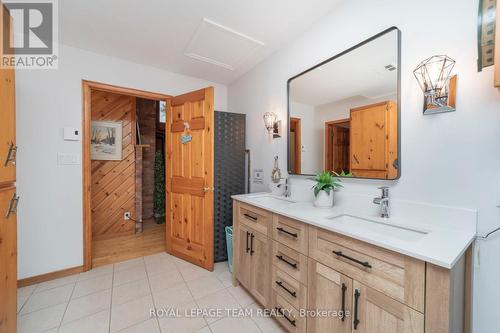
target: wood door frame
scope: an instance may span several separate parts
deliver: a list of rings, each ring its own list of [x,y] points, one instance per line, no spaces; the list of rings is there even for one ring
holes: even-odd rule
[[[302,148],[301,141],[301,118],[294,117],[290,117],[290,128],[292,123],[295,123],[295,145],[294,149],[295,151],[294,170],[289,170],[291,171],[295,174],[301,174],[301,146]]]
[[[328,158],[328,154],[327,154],[329,146],[329,142],[327,133],[328,133],[329,126],[337,124],[346,123],[350,123],[350,118],[343,118],[345,119],[341,119],[333,121],[329,121],[325,122],[324,139],[324,170],[327,170],[329,160]]]
[[[87,271],[91,269],[92,265],[92,232],[91,209],[91,156],[90,147],[91,125],[91,91],[102,91],[142,98],[154,100],[163,100],[167,101],[171,99],[171,95],[146,91],[107,84],[88,80],[82,80],[82,106],[83,110],[82,115],[82,161],[83,185],[82,189],[83,195],[83,271]]]

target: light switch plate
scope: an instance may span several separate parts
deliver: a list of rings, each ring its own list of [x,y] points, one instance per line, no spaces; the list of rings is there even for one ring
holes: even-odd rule
[[[253,169],[253,182],[255,183],[262,184],[263,182],[264,174],[263,169]]]
[[[80,141],[81,135],[80,130],[77,128],[69,127],[65,127],[63,131],[63,137],[65,141]]]
[[[80,160],[79,156],[75,154],[65,153],[58,153],[57,157],[58,161],[58,165],[78,165],[80,164]]]

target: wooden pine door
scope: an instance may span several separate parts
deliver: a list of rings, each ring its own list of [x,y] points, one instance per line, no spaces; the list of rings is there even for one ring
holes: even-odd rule
[[[371,288],[364,285],[354,280],[352,293],[353,301],[353,309],[351,318],[353,322],[353,332],[364,333],[424,333],[424,315],[413,309]],[[356,326],[354,323],[357,318]]]
[[[0,333],[11,333],[16,332],[17,292],[17,233],[16,216],[15,212],[17,204],[17,198],[15,192],[15,187],[11,186],[10,187],[0,188],[0,296]]]
[[[2,68],[0,71],[0,185],[16,182],[16,175],[15,160],[16,150],[15,125],[15,73],[14,69],[6,69]],[[0,3],[1,15],[1,24],[0,33],[7,37],[10,33],[10,15],[5,6]]]
[[[250,292],[262,305],[267,306],[269,305],[271,289],[271,273],[270,269],[271,265],[270,258],[271,248],[270,250],[271,240],[265,236],[255,231],[251,231],[250,242],[250,249],[252,265],[251,272],[251,287]]]
[[[213,88],[211,87],[174,97],[169,102],[169,108],[167,112],[166,135],[166,170],[167,188],[166,209],[167,213],[166,248],[168,253],[213,271],[213,234],[214,230],[213,207],[213,188],[214,184],[213,173],[214,136],[213,132],[214,120],[214,99]]]
[[[344,311],[346,317],[336,316],[324,316],[310,317],[307,322],[308,332],[313,333],[331,332],[342,333],[351,332],[352,304],[352,279],[345,276],[332,269],[313,260],[309,259],[308,267],[309,265],[308,279],[309,283],[308,294],[308,309],[312,311],[340,311]]]

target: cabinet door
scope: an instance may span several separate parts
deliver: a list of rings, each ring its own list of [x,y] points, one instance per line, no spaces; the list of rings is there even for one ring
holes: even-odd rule
[[[14,186],[8,188],[0,189],[0,296],[0,333],[7,333],[16,332],[17,293],[17,255],[16,216],[15,212],[16,204]]]
[[[16,149],[15,126],[15,78],[14,69],[0,69],[0,185],[3,183],[10,183],[15,182],[16,177],[15,158]],[[10,24],[10,15],[2,4],[1,13],[2,17],[1,32],[4,36],[9,34]]]
[[[251,236],[250,229],[241,224],[239,224],[238,233],[238,244],[239,244],[237,249],[238,263],[236,275],[238,280],[245,288],[250,289],[251,287],[251,271],[252,267],[250,251],[250,234]]]
[[[251,273],[251,287],[250,292],[262,305],[266,307],[269,305],[271,289],[271,263],[270,259],[271,247],[270,249],[271,241],[266,236],[254,231],[251,232],[250,240],[252,268]]]
[[[353,332],[366,333],[424,333],[424,315],[401,303],[373,289],[362,284],[357,281],[353,281],[353,290],[352,294],[353,300],[352,320]]]
[[[350,312],[352,305],[352,279],[345,276],[332,269],[309,258],[308,268],[309,266],[309,274],[308,279],[309,283],[308,300],[308,309],[311,311],[318,311],[318,315],[323,311],[343,311],[344,316],[340,313],[336,316],[330,314],[326,316],[322,315],[308,317],[307,326],[307,333],[314,333],[330,332],[343,333],[351,332],[351,322],[352,312]]]

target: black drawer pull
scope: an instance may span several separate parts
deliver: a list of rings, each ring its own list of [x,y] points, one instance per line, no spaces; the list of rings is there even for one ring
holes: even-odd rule
[[[254,252],[253,245],[253,241],[254,237],[255,237],[253,233],[251,233],[250,236],[250,255],[252,256],[255,251]]]
[[[345,299],[347,287],[346,286],[343,282],[341,287],[342,293],[342,305],[341,312],[342,310],[341,316],[341,320],[344,321],[345,319]]]
[[[297,269],[297,263],[293,263],[287,260],[282,256],[280,255],[276,255],[276,259],[277,258],[282,261],[286,263],[296,269]]]
[[[291,236],[295,238],[299,237],[298,236],[298,234],[297,233],[293,233],[286,230],[281,227],[277,227],[276,229],[280,232],[282,232]]]
[[[296,292],[291,290],[284,286],[282,281],[275,281],[275,283],[287,292],[293,297],[295,298],[297,297]]]
[[[351,257],[344,254],[340,251],[331,251],[338,256],[345,258],[363,266],[368,268],[372,268],[372,267],[367,261],[363,262],[354,258]]]
[[[17,210],[19,199],[19,198],[15,192],[9,203],[8,209],[5,215],[5,218],[8,219],[12,213],[17,214]]]
[[[288,321],[291,325],[295,327],[296,325],[296,320],[293,320],[289,318],[289,317],[285,315],[283,309],[279,307],[275,307],[276,310]]]
[[[247,230],[246,232],[246,252],[247,254],[250,250],[249,243],[249,238],[250,234]]]
[[[248,218],[254,220],[252,221],[257,221],[258,218],[250,215],[246,213],[244,214],[243,215]]]
[[[360,295],[361,295],[358,289],[355,290],[354,299],[355,302],[354,307],[354,321],[353,319],[354,330],[357,330],[358,324],[359,326],[360,321],[358,318],[358,303]]]

